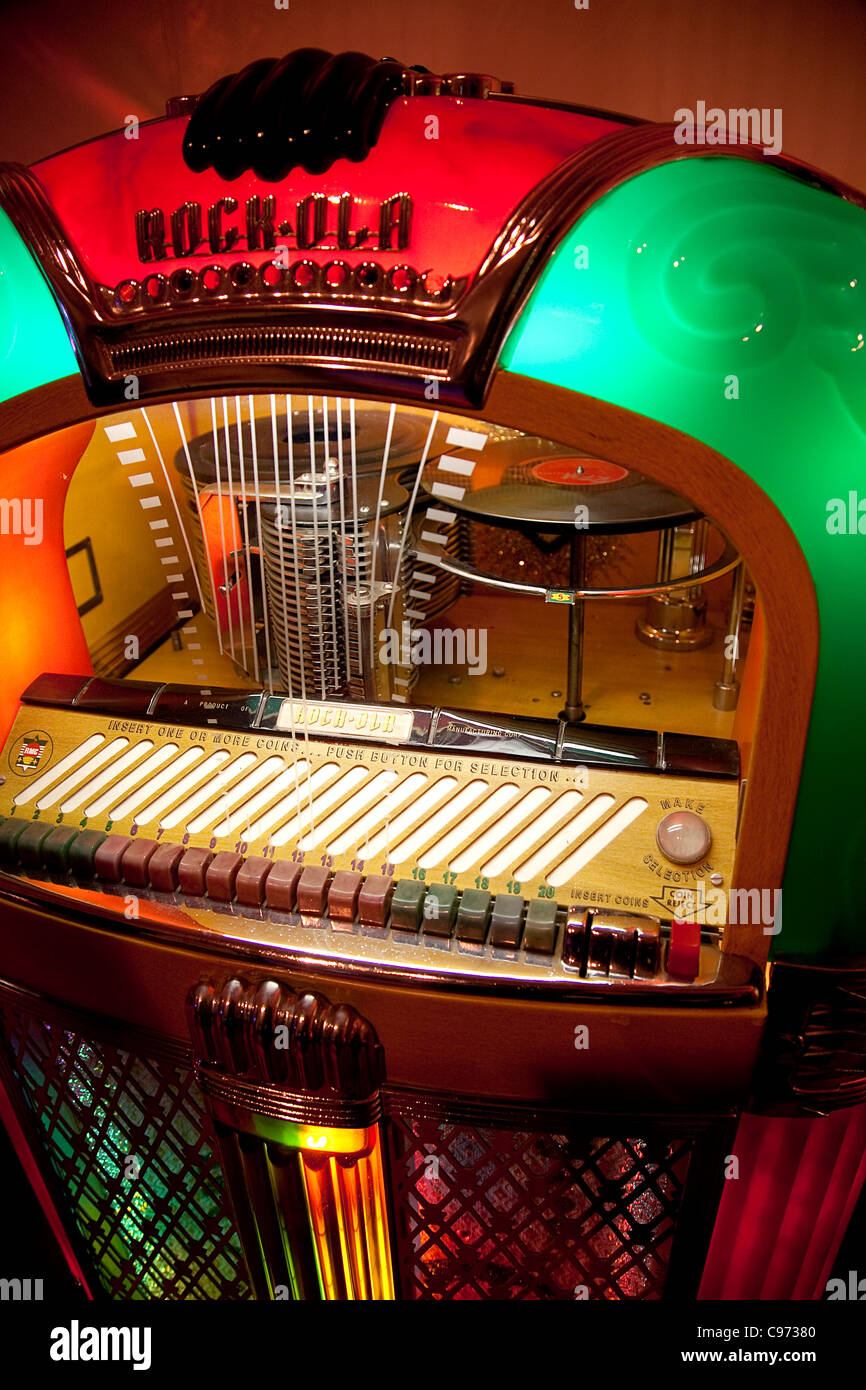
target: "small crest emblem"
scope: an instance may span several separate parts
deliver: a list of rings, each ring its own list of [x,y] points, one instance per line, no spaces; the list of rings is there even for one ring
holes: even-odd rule
[[[35,772],[45,758],[47,749],[50,758],[51,739],[41,731],[34,731],[25,735],[17,746],[17,751],[12,752],[10,760],[12,764],[13,771],[21,775],[27,775]]]

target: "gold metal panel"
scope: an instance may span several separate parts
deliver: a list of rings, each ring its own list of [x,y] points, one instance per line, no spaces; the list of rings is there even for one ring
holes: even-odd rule
[[[474,888],[673,916],[676,894],[718,875],[730,888],[735,844],[738,782],[576,767],[480,754],[257,732],[183,726],[38,707],[22,707],[4,748],[0,813],[223,850],[454,884],[460,889]],[[654,831],[664,815],[679,808],[696,810],[711,826],[712,844],[706,859],[694,867],[670,864],[658,850]],[[196,797],[196,805],[169,828],[159,823],[177,812],[184,777],[192,778],[183,795]],[[215,772],[195,783],[195,769],[216,752],[230,755]],[[507,802],[492,813],[489,800],[507,786]],[[145,820],[136,818],[160,799],[163,808]],[[378,776],[389,784],[362,798]],[[628,806],[635,819],[616,828]],[[111,812],[128,802],[119,818]],[[417,778],[408,794],[405,781]]]

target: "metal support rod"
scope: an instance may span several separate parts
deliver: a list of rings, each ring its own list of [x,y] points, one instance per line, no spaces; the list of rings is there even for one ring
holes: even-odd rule
[[[736,668],[739,657],[739,642],[745,586],[745,567],[741,560],[734,573],[730,614],[727,634],[725,638],[725,655],[722,676],[715,684],[713,704],[717,710],[728,711],[735,709],[738,701],[740,685],[736,677]]]
[[[698,574],[706,567],[706,560],[709,530],[707,518],[701,518],[693,524],[691,549],[689,565],[689,574]],[[700,593],[696,590],[689,593],[690,601],[700,597]]]
[[[563,717],[572,722],[583,721],[586,716],[582,700],[582,676],[584,633],[584,600],[576,595],[569,614],[568,656],[566,702]],[[578,532],[571,541],[570,554],[570,586],[576,591],[583,590],[586,582],[586,549],[585,536]]]
[[[656,582],[660,585],[671,579],[672,575],[673,540],[675,533],[675,528],[666,528],[659,532],[659,539],[657,561]]]

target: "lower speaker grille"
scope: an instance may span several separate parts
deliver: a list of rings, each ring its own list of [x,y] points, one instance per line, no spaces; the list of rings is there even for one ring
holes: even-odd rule
[[[561,1134],[492,1129],[399,1116],[391,1121],[391,1177],[403,1298],[439,1300],[653,1300],[661,1297],[693,1143],[690,1139],[583,1138],[575,1141]]]
[[[106,1294],[115,1299],[246,1299],[251,1297],[243,1257],[233,1223],[203,1101],[189,1069],[98,1043],[4,1005],[0,1014],[6,1057],[42,1140],[42,1144]]]
[[[718,1124],[587,1119],[384,1089],[382,1128],[373,1127],[363,1153],[311,1154],[300,1150],[292,1125],[269,1141],[215,1120],[182,1051],[151,1035],[119,1032],[111,1020],[85,1022],[53,1004],[5,986],[0,994],[0,1054],[4,1083],[17,1095],[32,1149],[51,1184],[91,1286],[113,1299],[264,1299],[543,1300],[649,1300],[680,1296],[704,1261],[704,1216],[715,1209],[724,1138]]]

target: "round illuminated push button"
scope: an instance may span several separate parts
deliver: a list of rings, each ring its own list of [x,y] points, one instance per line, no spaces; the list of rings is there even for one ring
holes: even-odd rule
[[[658,824],[656,834],[659,849],[672,862],[682,864],[690,864],[698,861],[706,855],[712,842],[712,835],[709,827],[702,817],[692,811],[678,811],[666,815]]]

